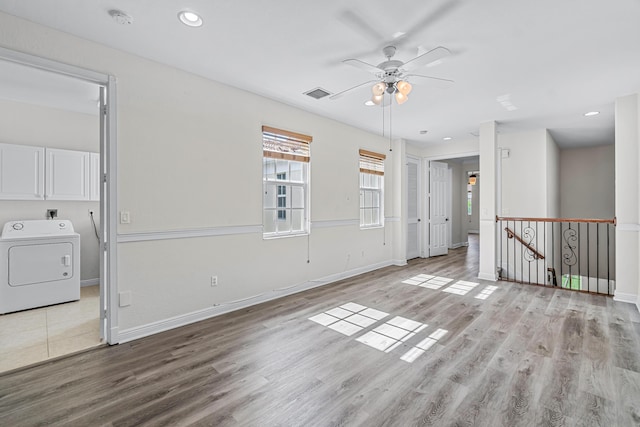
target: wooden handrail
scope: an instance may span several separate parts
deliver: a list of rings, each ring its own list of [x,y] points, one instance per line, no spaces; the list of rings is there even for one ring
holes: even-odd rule
[[[534,258],[539,259],[544,259],[544,256],[541,254],[529,244],[516,234],[507,227],[504,230],[507,232],[508,238],[514,238],[534,254]]]
[[[549,222],[553,223],[566,222],[593,223],[605,223],[610,224],[617,225],[617,220],[615,217],[611,219],[595,219],[573,218],[530,218],[508,217],[502,217],[496,216],[496,222],[501,221],[516,221],[539,222]]]

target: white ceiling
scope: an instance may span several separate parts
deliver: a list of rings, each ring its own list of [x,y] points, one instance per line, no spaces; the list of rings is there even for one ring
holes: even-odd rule
[[[418,145],[446,144],[442,138],[469,139],[483,121],[497,120],[500,133],[547,127],[561,147],[593,145],[613,142],[615,98],[640,91],[640,0],[494,0],[476,1],[466,0],[394,1],[368,0],[340,1],[258,0],[236,1],[190,0],[140,0],[133,2],[121,0],[0,0],[2,11],[241,88],[376,133],[382,133],[382,108],[363,106],[371,94],[367,85],[336,100],[309,98],[302,93],[320,86],[333,94],[371,79],[367,72],[342,64],[342,59],[355,58],[374,64],[384,61],[381,48],[387,44],[399,44],[395,59],[407,61],[423,51],[442,45],[454,53],[439,65],[419,69],[418,73],[455,80],[456,84],[447,89],[415,84],[408,103],[393,106],[393,138],[404,138]],[[205,23],[201,28],[188,28],[179,22],[176,15],[181,8],[199,11]],[[115,7],[134,17],[131,25],[118,25],[107,12]],[[517,110],[508,111],[496,100],[506,95]],[[584,118],[583,113],[594,110],[602,114]],[[394,33],[407,32],[402,40],[394,40]]]

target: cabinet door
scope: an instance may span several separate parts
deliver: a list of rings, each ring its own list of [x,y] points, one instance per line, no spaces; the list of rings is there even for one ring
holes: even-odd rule
[[[45,198],[49,200],[89,200],[89,153],[87,152],[53,149],[46,148],[46,193]]]
[[[91,201],[100,201],[100,188],[101,184],[100,175],[100,153],[89,153],[90,157],[89,178],[89,192]]]
[[[0,143],[0,200],[43,200],[44,196],[44,148],[40,147],[16,145]]]

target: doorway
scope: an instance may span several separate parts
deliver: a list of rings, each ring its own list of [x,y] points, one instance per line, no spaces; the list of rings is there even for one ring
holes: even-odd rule
[[[117,343],[114,297],[115,245],[107,245],[115,240],[115,152],[115,80],[110,76],[25,54],[0,48],[0,85],[8,88],[0,100],[0,108],[9,111],[10,126],[4,126],[0,142],[18,147],[34,147],[49,153],[49,158],[79,159],[75,164],[87,174],[86,180],[77,186],[86,192],[81,195],[57,197],[51,192],[33,200],[1,200],[0,227],[10,220],[44,220],[50,209],[58,209],[57,219],[68,219],[80,236],[80,300],[46,307],[38,307],[0,315],[0,352],[0,372],[17,368],[106,343]],[[43,179],[51,175],[52,162]],[[43,168],[48,160],[45,156]]]
[[[479,200],[479,156],[471,153],[458,157],[442,157],[430,159],[425,159],[425,163],[429,168],[429,172],[426,176],[431,195],[427,202],[427,207],[429,226],[425,231],[427,235],[426,240],[432,248],[436,247],[435,253],[432,249],[430,256],[445,255],[450,250],[469,245],[469,233],[475,236],[478,232],[477,219]],[[478,177],[475,185],[470,186],[469,177],[474,171]],[[434,218],[436,227],[440,227],[440,230],[434,230]],[[440,182],[434,189],[434,182]],[[475,217],[477,222],[472,222]],[[439,201],[439,205],[433,205]]]

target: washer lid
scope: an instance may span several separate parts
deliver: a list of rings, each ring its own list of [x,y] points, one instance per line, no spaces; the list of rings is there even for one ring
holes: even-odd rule
[[[0,239],[32,238],[37,237],[50,237],[71,235],[75,235],[74,229],[71,221],[54,219],[52,220],[35,220],[13,221],[7,222],[4,226]]]

